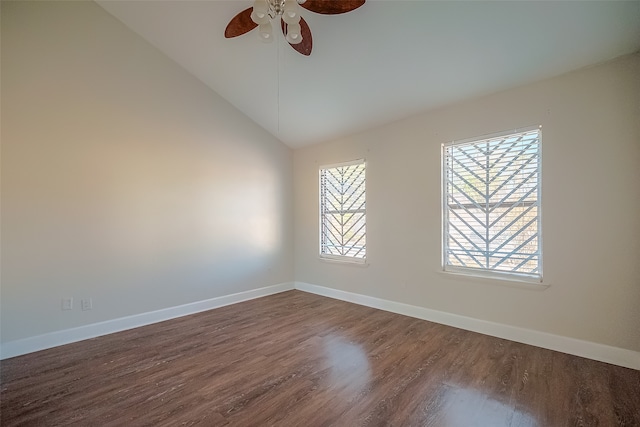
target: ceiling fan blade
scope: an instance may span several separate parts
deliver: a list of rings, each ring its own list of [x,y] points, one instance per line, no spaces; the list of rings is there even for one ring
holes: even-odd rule
[[[225,38],[231,38],[236,37],[244,34],[252,30],[258,26],[251,18],[251,15],[253,8],[249,8],[239,13],[230,21],[225,30]]]
[[[324,14],[342,14],[356,9],[364,4],[366,0],[308,0],[300,6],[313,12]]]
[[[308,25],[305,20],[301,16],[300,22],[302,41],[297,44],[293,44],[289,43],[292,48],[301,54],[307,56],[311,55],[312,47],[312,38],[311,31]],[[286,37],[286,32],[287,24],[281,19],[283,33]]]

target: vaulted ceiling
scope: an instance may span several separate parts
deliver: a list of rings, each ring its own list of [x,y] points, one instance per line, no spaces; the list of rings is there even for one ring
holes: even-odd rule
[[[640,50],[640,1],[439,1],[369,0],[355,11],[340,15],[320,15],[303,9],[301,14],[308,23],[313,35],[313,52],[307,57],[295,52],[278,33],[274,44],[264,44],[258,39],[257,30],[231,40],[224,37],[225,26],[238,12],[252,6],[252,0],[215,1],[123,1],[99,0],[98,4],[175,61],[276,137],[293,148],[342,137],[430,109],[544,79]]]

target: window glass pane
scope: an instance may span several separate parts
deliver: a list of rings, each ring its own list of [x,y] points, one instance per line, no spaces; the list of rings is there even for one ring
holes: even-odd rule
[[[490,271],[516,273],[541,278],[540,211],[540,129],[536,129],[479,140],[445,145],[443,151],[444,240],[443,244],[445,269],[449,266]]]
[[[364,260],[366,255],[365,162],[361,162],[340,166],[320,169],[320,225],[321,255],[336,256]]]

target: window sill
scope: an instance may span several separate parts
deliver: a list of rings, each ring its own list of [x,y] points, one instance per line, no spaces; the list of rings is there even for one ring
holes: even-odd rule
[[[362,260],[358,259],[340,258],[331,258],[327,257],[319,256],[319,260],[323,262],[353,266],[358,267],[367,267],[370,265],[366,261],[366,259]]]
[[[546,283],[524,279],[520,280],[514,277],[486,276],[477,275],[470,273],[455,271],[437,270],[437,272],[448,279],[455,280],[463,280],[463,279],[478,283],[502,286],[528,290],[541,291],[548,289],[551,285]]]

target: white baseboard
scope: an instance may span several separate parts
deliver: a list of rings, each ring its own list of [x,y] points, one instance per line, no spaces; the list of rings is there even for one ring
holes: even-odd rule
[[[463,316],[392,301],[301,282],[289,282],[163,309],[45,334],[4,343],[0,349],[0,360],[138,327],[217,308],[294,289],[425,320],[514,341],[562,352],[633,369],[640,370],[640,352],[508,325]]]
[[[633,369],[640,370],[640,352],[543,332],[477,319],[397,302],[301,282],[295,282],[295,289],[357,304],[387,311],[479,333],[587,358]]]
[[[0,351],[0,360],[54,347],[134,328],[217,308],[278,293],[294,289],[294,282],[288,282],[275,285],[181,305],[92,324],[12,341],[2,344]]]

